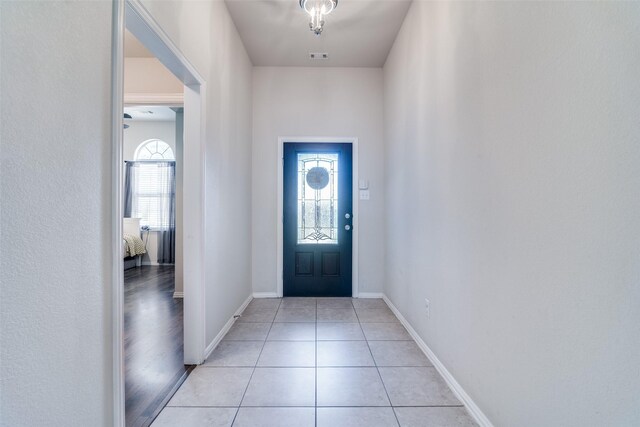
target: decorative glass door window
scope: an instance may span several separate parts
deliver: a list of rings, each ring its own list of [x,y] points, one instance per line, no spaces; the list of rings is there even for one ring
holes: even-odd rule
[[[338,153],[298,153],[298,244],[338,244]]]

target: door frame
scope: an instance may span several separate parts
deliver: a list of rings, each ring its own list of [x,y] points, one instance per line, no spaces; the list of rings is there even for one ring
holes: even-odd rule
[[[124,40],[125,28],[129,29],[184,85],[184,107],[189,110],[184,119],[184,133],[183,162],[190,165],[183,173],[183,216],[184,322],[184,364],[201,364],[204,359],[205,347],[205,279],[204,275],[205,195],[205,152],[206,82],[143,5],[140,0],[114,0],[112,26],[112,166],[111,170],[112,200],[112,281],[111,285],[112,303],[113,397],[113,426],[125,426],[124,311],[124,273],[122,253],[123,183],[124,170],[123,163],[124,53]]]
[[[358,137],[278,137],[278,151],[277,168],[278,174],[277,197],[277,268],[276,274],[277,292],[277,297],[283,297],[283,275],[284,243],[284,232],[283,228],[284,212],[283,208],[284,198],[284,179],[283,175],[284,157],[284,143],[314,143],[316,144],[347,143],[352,144],[352,185],[353,189],[352,196],[353,219],[352,226],[353,233],[352,244],[352,297],[357,298],[359,294],[358,269],[359,220],[359,215],[358,164],[359,160],[358,141]]]

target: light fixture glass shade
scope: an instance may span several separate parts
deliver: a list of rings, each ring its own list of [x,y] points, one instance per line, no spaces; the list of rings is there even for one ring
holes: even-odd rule
[[[322,33],[324,22],[324,16],[329,15],[337,6],[338,0],[299,0],[300,6],[310,15],[311,19],[309,25],[311,30],[318,36]]]

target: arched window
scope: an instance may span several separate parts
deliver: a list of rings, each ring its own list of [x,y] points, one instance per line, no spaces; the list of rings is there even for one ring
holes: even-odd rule
[[[173,151],[167,143],[158,139],[150,139],[141,143],[136,150],[134,156],[135,161],[127,163],[125,181],[126,188],[125,192],[129,195],[125,203],[125,214],[137,218],[141,218],[141,225],[149,226],[153,230],[165,231],[174,229],[175,224],[175,159]]]
[[[134,156],[134,160],[175,160],[173,151],[167,143],[158,139],[151,139],[141,143],[136,150]]]

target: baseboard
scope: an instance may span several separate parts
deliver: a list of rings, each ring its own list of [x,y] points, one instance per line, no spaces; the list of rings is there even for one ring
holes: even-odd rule
[[[431,349],[427,345],[389,299],[384,293],[382,297],[386,303],[403,325],[443,378],[459,400],[463,403],[470,414],[479,425],[483,427],[494,427],[491,422],[446,368]]]
[[[177,291],[173,293],[173,298],[184,298],[184,292],[177,292]]]
[[[236,320],[236,316],[242,313],[254,297],[250,295],[237,310],[231,318],[227,322],[221,330],[208,346],[205,349],[203,361],[207,359],[233,325]]]
[[[275,292],[255,292],[257,293],[253,293],[253,298],[257,298],[255,299],[262,298],[278,298],[278,294]]]
[[[358,298],[375,298],[379,299],[384,297],[384,294],[382,293],[373,293],[361,292],[358,294]]]

